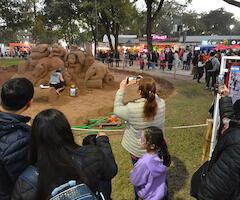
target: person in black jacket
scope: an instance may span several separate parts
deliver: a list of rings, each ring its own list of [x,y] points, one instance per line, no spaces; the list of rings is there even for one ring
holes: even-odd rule
[[[30,164],[36,167],[36,171],[28,176],[30,177],[34,176],[37,184],[31,184],[20,176],[16,183],[15,187],[12,194],[12,200],[42,200],[49,199],[52,191],[57,187],[71,180],[75,180],[79,183],[84,183],[94,192],[99,191],[99,185],[100,181],[110,181],[117,173],[117,167],[111,148],[108,137],[103,133],[98,133],[96,140],[96,145],[89,145],[81,147],[75,143],[70,125],[63,113],[54,109],[49,109],[41,112],[36,116],[33,122],[32,127],[30,147],[29,156],[30,154]],[[106,198],[107,200],[111,198]]]
[[[18,177],[27,166],[27,151],[29,142],[30,134],[30,127],[26,123],[30,121],[30,117],[26,117],[21,115],[31,104],[32,98],[33,98],[34,90],[32,83],[28,80],[24,78],[15,78],[17,79],[12,79],[4,83],[2,87],[1,94],[0,122],[0,200],[10,200],[11,193],[13,189],[15,182]]]
[[[220,118],[223,124],[223,128],[221,132],[221,135],[212,155],[212,157],[209,162],[205,178],[204,178],[199,190],[197,199],[202,200],[240,200],[240,99],[232,107],[232,102],[231,98],[226,96],[226,88],[220,101]]]

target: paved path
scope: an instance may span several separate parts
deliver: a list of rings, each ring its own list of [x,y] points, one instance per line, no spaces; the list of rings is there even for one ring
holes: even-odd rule
[[[130,67],[123,67],[123,63],[120,63],[118,68],[115,66],[115,62],[113,65],[113,69],[111,66],[110,69],[120,70],[119,71],[125,70],[123,71],[125,71],[141,73],[146,73],[152,76],[156,76],[162,78],[164,78],[168,80],[170,79],[172,81],[178,81],[183,80],[188,81],[192,80],[193,76],[192,74],[191,76],[191,71],[189,71],[178,69],[176,72],[176,77],[174,80],[174,73],[173,71],[169,71],[165,70],[166,71],[161,70],[158,66],[156,69],[146,70],[140,70],[140,68],[138,64],[138,62],[134,62],[134,65]]]

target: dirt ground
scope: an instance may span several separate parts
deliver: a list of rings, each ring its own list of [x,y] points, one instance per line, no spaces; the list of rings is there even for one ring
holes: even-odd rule
[[[55,108],[61,110],[67,117],[72,125],[82,125],[86,120],[91,118],[95,118],[106,115],[108,113],[113,111],[113,105],[116,92],[119,87],[119,83],[129,74],[111,71],[115,78],[115,83],[111,86],[106,85],[103,89],[91,89],[79,88],[77,97],[70,97],[68,94],[68,87],[60,96],[60,98],[53,103],[48,103],[46,95],[37,94],[32,105],[24,114],[33,117],[39,112],[45,109],[51,108]],[[166,98],[174,92],[174,88],[172,84],[165,80],[161,79],[156,81],[158,82],[158,93],[162,98]],[[7,79],[8,81],[15,72],[16,72],[16,68],[11,68],[7,69],[0,69],[0,87]],[[137,90],[137,86],[135,85],[128,89],[126,93],[125,102],[138,98]],[[43,94],[47,94],[45,91]],[[39,89],[35,90],[38,91]]]

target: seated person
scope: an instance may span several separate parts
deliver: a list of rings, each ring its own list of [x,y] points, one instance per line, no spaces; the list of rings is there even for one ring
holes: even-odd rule
[[[50,86],[55,88],[56,89],[56,93],[59,94],[60,94],[60,93],[64,88],[64,86],[65,82],[63,76],[61,72],[62,71],[58,69],[57,71],[56,69],[55,73],[54,71],[50,78],[49,84]]]

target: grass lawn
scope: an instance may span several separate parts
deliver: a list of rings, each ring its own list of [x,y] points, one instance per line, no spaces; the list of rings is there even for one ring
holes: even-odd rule
[[[168,171],[169,188],[171,199],[180,200],[185,200],[192,199],[189,194],[191,176],[195,170],[201,165],[201,159],[203,139],[203,135],[206,131],[205,127],[200,128],[186,129],[175,130],[171,129],[166,129],[166,136],[170,152],[172,156],[172,164]],[[175,84],[176,90],[176,94],[166,100],[166,127],[196,124],[201,124],[205,123],[208,116],[208,110],[213,98],[209,91],[204,90],[202,84],[200,85],[196,83],[184,82]],[[133,200],[133,191],[132,186],[129,181],[129,172],[131,171],[132,167],[128,153],[120,146],[121,136],[112,136],[111,139],[113,149],[119,169],[118,175],[113,179],[113,200]]]
[[[2,58],[4,59],[0,59],[0,68],[3,67],[8,67],[13,65],[17,65],[25,61],[25,60],[17,58],[6,58],[8,59]]]

